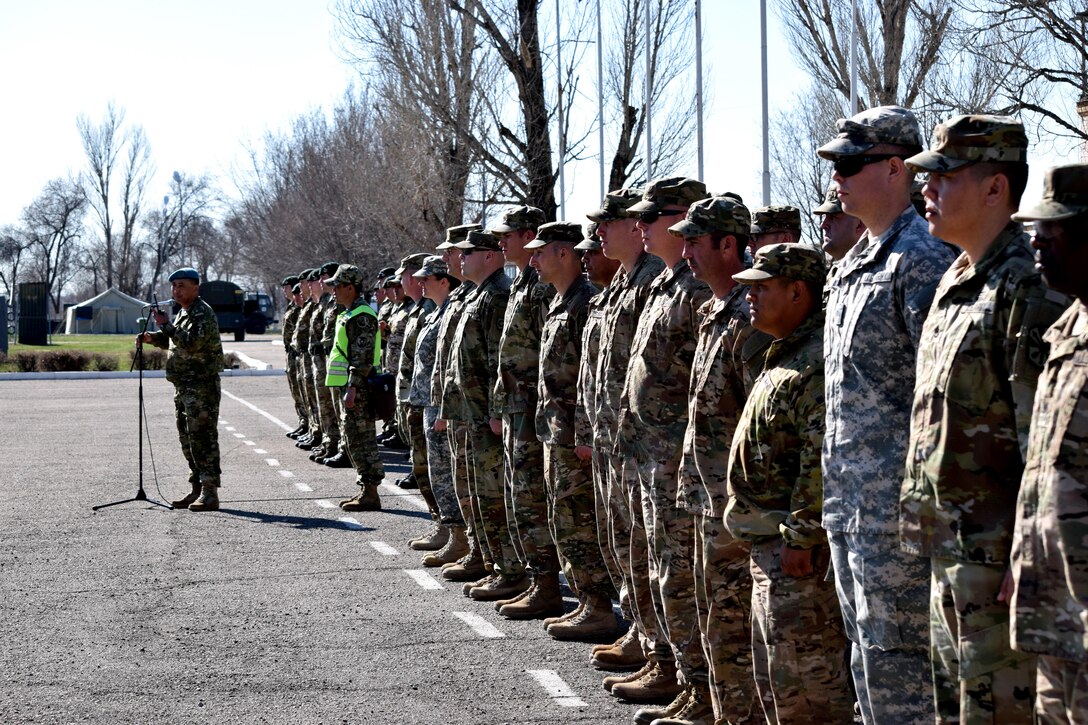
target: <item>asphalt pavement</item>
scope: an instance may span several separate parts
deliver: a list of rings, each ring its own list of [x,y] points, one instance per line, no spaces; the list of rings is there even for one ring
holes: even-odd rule
[[[489,603],[474,602],[422,564],[405,542],[430,528],[422,498],[392,484],[408,471],[402,455],[387,452],[381,511],[346,514],[334,504],[355,493],[353,471],[316,465],[283,434],[295,425],[286,380],[281,376],[224,377],[219,431],[223,473],[220,511],[197,513],[136,501],[93,511],[94,506],[135,496],[140,485],[139,455],[143,451],[143,488],[150,500],[167,501],[187,491],[187,469],[174,431],[172,386],[160,377],[143,380],[148,439],[138,444],[138,379],[8,380],[0,376],[0,679],[0,723],[615,723],[629,723],[636,706],[617,702],[601,688],[602,673],[588,666],[590,644],[552,641],[539,622],[506,621]],[[282,354],[274,337],[223,344],[282,369]]]

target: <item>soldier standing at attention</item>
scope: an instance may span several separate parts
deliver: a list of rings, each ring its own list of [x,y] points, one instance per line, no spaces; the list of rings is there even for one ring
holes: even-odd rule
[[[1051,350],[1036,391],[1025,471],[1019,492],[1012,558],[1015,591],[1012,598],[1012,637],[1015,650],[1038,654],[1035,711],[1040,723],[1076,722],[1088,711],[1088,628],[1088,473],[1088,292],[1088,164],[1060,166],[1048,171],[1042,201],[1013,215],[1015,221],[1035,221],[1032,245],[1036,250],[1036,264],[1049,288],[1076,298],[1069,310],[1043,335]]]
[[[703,653],[709,672],[708,692],[689,686],[686,700],[678,697],[676,710],[659,710],[663,723],[688,720],[711,704],[714,722],[745,722],[757,711],[751,661],[749,544],[733,538],[723,524],[727,490],[728,448],[723,442],[732,440],[746,396],[743,373],[738,369],[736,352],[753,333],[745,287],[732,278],[743,270],[751,218],[747,207],[731,197],[715,197],[692,204],[684,220],[670,227],[670,232],[684,239],[683,254],[695,278],[709,285],[714,296],[703,305],[689,384],[687,425],[680,468],[679,503],[694,516],[693,570]]]
[[[399,363],[408,316],[415,302],[404,290],[399,276],[394,273],[387,278],[386,284],[389,310],[388,329],[383,335],[384,345],[382,353],[382,372],[396,373]],[[381,441],[383,445],[401,450],[406,447],[408,434],[397,424],[395,415],[392,420],[384,421]],[[397,484],[407,488],[412,486],[413,480],[410,474],[406,479],[399,480]]]
[[[625,466],[635,471],[641,496],[642,520],[647,541],[648,559],[630,561],[647,575],[632,578],[636,586],[647,586],[658,626],[658,669],[640,680],[613,685],[612,694],[636,702],[665,703],[684,695],[682,684],[706,695],[708,671],[702,652],[693,577],[694,517],[678,505],[678,473],[688,412],[688,386],[700,320],[698,311],[712,294],[706,284],[695,279],[683,255],[684,241],[668,231],[678,216],[685,216],[691,204],[708,196],[702,181],[672,176],[651,182],[640,201],[626,211],[636,219],[646,251],[663,260],[665,267],[653,281],[633,338],[618,423],[617,450],[625,456]],[[711,710],[710,702],[703,700],[705,717]]]
[[[314,282],[316,269],[307,269],[300,276],[304,300],[295,330],[294,345],[299,352],[299,383],[309,411],[309,428],[303,435],[296,439],[296,446],[304,450],[311,450],[320,440],[320,421],[316,398],[316,390],[313,384],[312,362],[308,353],[311,327],[313,316],[319,295]]]
[[[851,648],[851,671],[863,721],[867,724],[933,722],[933,704],[929,657],[929,563],[899,550],[898,499],[906,453],[906,436],[888,433],[908,430],[917,354],[923,324],[939,278],[955,258],[954,249],[933,237],[910,202],[914,174],[903,161],[922,147],[921,131],[912,112],[896,106],[881,106],[838,121],[839,134],[817,151],[834,165],[832,178],[842,210],[858,218],[867,231],[829,272],[824,343],[827,418],[823,454],[823,527],[828,533],[837,590]]]
[[[466,240],[455,245],[462,251],[462,274],[478,285],[461,312],[453,340],[445,386],[457,398],[443,409],[443,418],[455,417],[464,423],[457,450],[463,452],[470,477],[471,508],[488,575],[462,589],[470,597],[477,588],[488,600],[514,595],[528,588],[528,580],[513,545],[507,520],[504,494],[502,428],[500,422],[502,404],[495,387],[499,368],[499,346],[511,283],[504,271],[504,258],[497,237],[485,231],[470,231]],[[461,409],[455,415],[446,414],[446,407]]]
[[[297,354],[293,347],[293,337],[301,307],[295,303],[294,287],[298,284],[299,278],[296,274],[284,278],[282,282],[284,296],[287,302],[283,315],[281,331],[285,352],[286,363],[285,368],[286,377],[298,419],[298,427],[285,435],[293,438],[299,435],[309,427],[306,418],[305,403],[298,385],[297,376],[297,369],[298,365]]]
[[[853,248],[866,230],[865,223],[855,216],[845,213],[838,197],[838,188],[833,185],[826,192],[824,201],[812,210],[812,214],[821,217],[819,227],[822,234],[821,248],[835,262],[841,261],[848,251]]]
[[[380,347],[376,313],[363,299],[364,277],[355,265],[341,265],[325,284],[333,288],[337,302],[345,308],[338,318],[334,346],[329,359],[326,385],[342,392],[343,408],[342,428],[345,436],[345,447],[356,473],[356,483],[360,489],[357,495],[338,503],[344,511],[374,511],[382,509],[377,488],[384,478],[384,469],[374,436],[375,422],[368,400],[367,379],[380,363]]]
[[[846,641],[834,587],[825,579],[829,558],[820,518],[823,497],[820,460],[824,426],[823,333],[822,289],[826,273],[823,252],[807,244],[776,244],[761,248],[751,269],[733,276],[736,281],[751,285],[747,294],[753,327],[772,336],[763,371],[756,380],[740,416],[729,453],[728,492],[724,522],[733,536],[751,544],[752,656],[756,689],[768,723],[804,722],[851,723],[853,706],[844,660]]]
[[[536,432],[544,447],[544,471],[547,488],[549,525],[566,578],[580,603],[573,613],[545,620],[546,632],[556,639],[590,639],[615,634],[616,621],[612,608],[613,586],[603,559],[597,536],[593,483],[589,448],[579,452],[575,445],[575,419],[577,399],[577,385],[583,331],[587,319],[589,299],[598,291],[582,274],[581,254],[574,246],[583,241],[581,224],[556,221],[539,227],[537,237],[525,247],[532,251],[532,266],[538,271],[541,281],[554,287],[555,295],[549,307],[541,335],[536,418]]]
[[[754,256],[759,249],[770,244],[787,243],[798,243],[802,236],[800,211],[796,207],[788,205],[770,205],[756,210],[752,215],[752,221],[749,238],[750,242],[750,252]]]
[[[931,567],[930,640],[938,722],[979,723],[1032,723],[1036,657],[1009,648],[1010,607],[1003,585],[1009,573],[1014,518],[1037,379],[1048,354],[1042,335],[1068,305],[1068,299],[1043,285],[1023,227],[1009,218],[1018,206],[1028,176],[1027,139],[1021,123],[1007,116],[957,116],[935,127],[933,148],[905,160],[914,171],[930,173],[923,191],[930,232],[964,250],[941,279],[921,336],[905,478],[901,494],[900,542],[906,551],[928,558]]]
[[[317,463],[334,467],[350,467],[350,462],[340,449],[341,434],[340,425],[342,418],[342,402],[333,390],[324,385],[324,377],[327,372],[327,360],[332,350],[335,338],[336,319],[343,310],[327,287],[320,319],[320,341],[321,353],[317,358],[318,364],[316,369],[317,381],[323,400],[327,399],[329,412],[328,427],[332,435],[328,436],[330,442],[326,444],[323,451],[316,453],[312,450],[309,457]],[[334,273],[339,265],[335,265],[328,274]],[[325,269],[333,265],[330,263]]]
[[[563,614],[563,603],[558,579],[559,560],[549,527],[549,507],[542,445],[536,434],[537,384],[541,330],[554,289],[540,282],[537,272],[529,263],[533,252],[526,247],[536,238],[536,230],[546,220],[542,210],[528,206],[519,206],[506,211],[499,222],[488,230],[498,237],[507,264],[514,265],[519,271],[512,283],[499,349],[499,366],[495,397],[500,401],[502,416],[490,423],[501,425],[504,449],[506,512],[511,537],[521,563],[532,577],[531,587],[513,597],[497,598],[496,607],[503,616],[521,619],[541,618]]]
[[[175,386],[174,402],[176,422],[181,448],[189,466],[191,491],[183,498],[171,503],[176,508],[196,511],[219,510],[218,490],[221,476],[217,425],[221,397],[220,372],[223,367],[223,353],[215,311],[199,297],[200,275],[194,268],[182,268],[172,273],[169,278],[173,300],[182,308],[172,323],[165,312],[156,308],[152,314],[160,329],[154,332],[145,332],[136,339],[136,345],[149,344],[169,351],[165,369],[166,378]]]
[[[311,383],[318,410],[319,422],[318,435],[308,457],[315,461],[328,455],[334,455],[339,443],[339,429],[329,390],[324,381],[327,365],[327,353],[324,338],[325,334],[324,323],[325,315],[330,306],[335,306],[335,301],[325,282],[336,270],[339,265],[334,262],[327,262],[318,269],[315,278],[315,284],[318,290],[317,304],[310,317],[308,354],[312,373]]]

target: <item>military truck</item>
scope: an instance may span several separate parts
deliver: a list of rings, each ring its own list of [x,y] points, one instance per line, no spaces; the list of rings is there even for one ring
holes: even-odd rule
[[[275,322],[275,310],[269,295],[261,293],[247,293],[235,283],[221,280],[213,280],[201,283],[199,293],[201,298],[211,306],[216,313],[217,320],[221,333],[233,332],[235,341],[244,341],[246,333],[255,334],[263,334],[269,324]]]

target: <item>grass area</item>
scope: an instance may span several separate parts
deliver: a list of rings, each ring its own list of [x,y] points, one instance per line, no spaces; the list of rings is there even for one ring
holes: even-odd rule
[[[119,361],[118,368],[127,370],[131,360],[130,354],[134,347],[135,334],[101,334],[67,335],[60,334],[52,336],[52,344],[44,346],[26,345],[15,343],[9,338],[8,360],[0,365],[0,372],[16,372],[16,367],[11,360],[18,352],[48,352],[66,350],[78,350],[92,355],[98,354],[114,357]]]

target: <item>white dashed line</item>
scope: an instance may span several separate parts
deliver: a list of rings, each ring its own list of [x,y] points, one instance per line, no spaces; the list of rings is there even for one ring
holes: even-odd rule
[[[254,451],[257,454],[262,455],[267,454],[267,450],[259,448],[255,448]]]
[[[528,674],[532,676],[545,690],[552,699],[558,704],[565,707],[581,707],[587,705],[554,670],[527,670]]]
[[[338,518],[338,521],[344,524],[347,528],[359,530],[365,527],[356,519],[352,517],[346,516]]]
[[[278,460],[279,459],[269,458],[264,461],[270,466],[274,467],[278,467],[280,464]]]
[[[300,482],[295,482],[294,484],[297,489],[302,492],[312,492],[313,490],[311,487],[304,483]]]
[[[439,590],[443,589],[443,585],[433,578],[430,573],[423,569],[411,570],[406,569],[402,570],[417,583],[422,589]]]
[[[225,427],[225,430],[228,431],[232,432],[236,430],[236,428],[234,427],[229,426]]]
[[[473,613],[465,612],[453,612],[454,616],[461,620],[481,636],[487,638],[498,638],[505,637],[506,635],[481,617]]]
[[[286,432],[292,431],[296,426],[290,426],[269,413],[242,399],[226,390],[222,390],[222,395],[230,398],[245,406],[269,420]]]
[[[255,442],[250,440],[244,440],[243,443],[248,446],[255,446]]]
[[[425,500],[417,494],[406,491],[395,485],[388,483],[384,483],[380,485],[385,492],[398,497],[402,500],[423,511],[429,511],[429,508]]]
[[[281,469],[277,472],[283,477],[286,478],[290,478],[294,476],[293,472]]]
[[[390,545],[381,541],[370,541],[369,544],[378,552],[387,556],[397,556],[400,552]]]
[[[240,433],[234,433],[233,436],[240,439],[245,437],[244,434]]]
[[[326,500],[316,500],[315,503],[318,506],[325,509],[332,509],[337,508],[336,504],[330,501]]]

